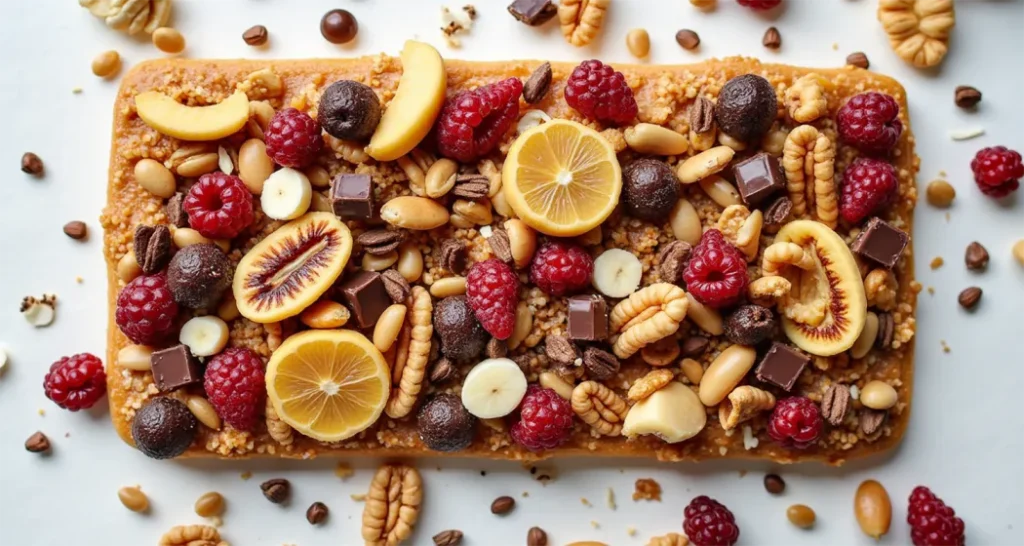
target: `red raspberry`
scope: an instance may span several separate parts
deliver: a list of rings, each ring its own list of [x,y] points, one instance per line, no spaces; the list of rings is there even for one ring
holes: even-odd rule
[[[523,84],[518,78],[511,78],[480,87],[471,91],[463,92],[446,101],[437,121],[436,136],[438,149],[442,155],[463,162],[471,162],[493,150],[518,117],[519,111],[519,97],[522,92]]]
[[[216,239],[232,239],[253,222],[254,216],[252,195],[242,181],[237,177],[218,172],[203,174],[190,189],[183,202],[183,208],[188,216],[190,226],[198,231],[205,237]]]
[[[697,546],[732,546],[737,542],[740,531],[730,510],[717,501],[703,495],[694,498],[684,510],[683,528],[691,543]]]
[[[637,116],[638,108],[632,89],[628,86],[622,73],[597,60],[589,60],[583,62],[574,69],[567,81],[564,93],[566,101],[571,107],[584,116],[595,120],[619,125],[628,124]]]
[[[287,108],[276,113],[271,119],[265,132],[266,152],[276,163],[284,167],[300,168],[310,165],[323,145],[320,124],[309,115],[294,108]]]
[[[240,430],[251,430],[256,423],[257,419],[265,404],[265,373],[263,361],[255,352],[246,348],[228,348],[209,360],[204,377],[204,387],[210,402],[220,417],[234,428]]]
[[[898,118],[899,106],[893,97],[886,94],[875,92],[857,94],[839,109],[836,118],[837,127],[840,139],[866,153],[886,153],[895,146],[903,130],[902,122]]]
[[[1019,179],[1024,176],[1024,165],[1020,154],[1003,146],[985,148],[979,151],[971,162],[971,168],[974,174],[976,184],[983,193],[993,198],[1001,198],[1017,190],[1019,186]]]
[[[581,290],[588,286],[593,272],[593,259],[582,247],[558,241],[548,241],[535,254],[532,261],[530,272],[530,281],[544,292],[552,296],[561,296]]]
[[[737,0],[737,3],[743,6],[757,10],[767,10],[781,4],[782,0]]]
[[[938,498],[926,486],[916,486],[909,497],[907,521],[911,528],[911,536],[914,546],[965,546],[965,528],[963,520],[955,515],[955,511]]]
[[[58,361],[52,364],[49,371],[45,376],[43,385],[46,396],[60,407],[72,411],[76,411],[92,407],[106,393],[106,376],[103,364],[97,356],[87,353],[82,353],[69,357],[63,357]]]
[[[703,234],[697,246],[693,248],[689,261],[682,275],[689,291],[698,302],[714,308],[720,308],[732,305],[738,302],[744,293],[748,283],[748,277],[745,257],[738,249],[731,245],[717,229],[710,229]]]
[[[518,277],[510,266],[499,260],[493,258],[473,265],[467,276],[467,300],[478,320],[487,332],[496,338],[503,340],[508,338],[513,330],[520,283]]]
[[[857,157],[844,170],[841,192],[840,213],[844,221],[852,225],[858,224],[870,215],[876,214],[895,200],[898,192],[898,179],[894,167],[884,160],[866,157]]]
[[[768,425],[768,433],[771,438],[784,447],[790,447],[798,449],[804,449],[814,444],[821,434],[823,427],[823,422],[818,405],[806,397],[796,396],[781,400],[775,406]]]
[[[570,404],[552,389],[530,385],[520,405],[520,420],[511,427],[511,435],[514,441],[533,452],[560,447],[569,437],[573,428],[573,417],[574,413]]]
[[[179,309],[167,284],[166,275],[143,275],[131,281],[119,294],[116,302],[115,321],[122,332],[134,343],[146,345],[155,345],[167,339],[175,327],[175,322]]]

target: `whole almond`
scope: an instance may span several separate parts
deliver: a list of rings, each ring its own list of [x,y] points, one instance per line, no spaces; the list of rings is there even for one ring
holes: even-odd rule
[[[547,533],[542,529],[538,527],[531,527],[528,532],[527,539],[527,546],[548,546],[548,540]]]
[[[866,480],[860,484],[856,491],[854,501],[854,510],[856,519],[862,531],[867,535],[877,540],[888,532],[891,523],[892,513],[891,501],[887,492],[881,484],[874,480]]]
[[[509,513],[515,506],[515,499],[509,496],[501,496],[494,500],[491,505],[491,511],[493,514],[502,515]]]

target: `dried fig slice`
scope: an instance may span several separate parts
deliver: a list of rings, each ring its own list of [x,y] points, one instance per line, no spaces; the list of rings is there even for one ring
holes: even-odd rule
[[[336,281],[350,257],[353,241],[349,230],[333,213],[311,212],[279,228],[255,246],[241,259],[236,270],[232,288],[238,309],[242,316],[257,323],[271,323],[296,315],[313,303]]]
[[[792,284],[792,290],[780,305],[783,329],[789,340],[805,351],[818,356],[831,356],[849,349],[857,339],[865,325],[867,310],[866,296],[857,265],[846,243],[829,227],[816,221],[800,220],[786,224],[776,235],[774,244],[795,243],[813,258],[812,268],[803,269],[798,266],[790,268],[794,272],[781,271]]]

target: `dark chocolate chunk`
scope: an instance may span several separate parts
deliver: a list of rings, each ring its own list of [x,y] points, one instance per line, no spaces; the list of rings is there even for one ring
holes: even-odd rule
[[[568,335],[570,339],[585,341],[604,341],[608,336],[608,314],[607,305],[603,297],[599,295],[577,295],[568,299]]]
[[[508,8],[509,13],[519,21],[531,26],[536,26],[541,25],[554,17],[557,12],[557,6],[550,0],[515,0]]]
[[[374,204],[372,188],[372,181],[369,174],[360,174],[344,173],[339,175],[332,181],[330,196],[333,212],[342,220],[370,220],[376,213]]]
[[[760,152],[747,159],[734,165],[733,172],[737,188],[744,203],[748,206],[755,206],[764,201],[774,193],[785,189],[786,181],[777,158],[765,152]]]
[[[810,357],[782,343],[774,342],[756,369],[755,374],[758,380],[778,386],[787,391],[791,390],[803,370],[810,361]]]
[[[165,393],[184,386],[199,383],[203,380],[198,360],[191,353],[188,347],[183,344],[158,351],[153,352],[151,356],[151,364],[154,383],[160,391]]]
[[[909,237],[907,233],[894,227],[877,217],[872,217],[852,243],[851,248],[857,254],[887,268],[891,269],[897,262],[909,241]]]
[[[353,275],[341,285],[340,290],[359,327],[366,328],[374,325],[382,313],[392,302],[379,273],[368,271],[359,271]]]

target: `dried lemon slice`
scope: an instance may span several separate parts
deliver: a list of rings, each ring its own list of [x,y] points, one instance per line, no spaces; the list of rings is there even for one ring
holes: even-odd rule
[[[614,150],[610,143],[594,130],[570,120],[553,120],[526,131],[513,143],[503,167],[503,189],[506,200],[519,217],[530,226],[543,233],[555,236],[578,236],[601,224],[612,212],[618,203],[622,186],[621,169]]]
[[[390,378],[388,366],[382,355],[367,338],[357,332],[349,330],[310,330],[290,336],[273,354],[267,366],[266,381],[268,396],[280,418],[302,434],[323,442],[334,442],[346,439],[369,427],[379,418],[387,401],[390,389]]]

